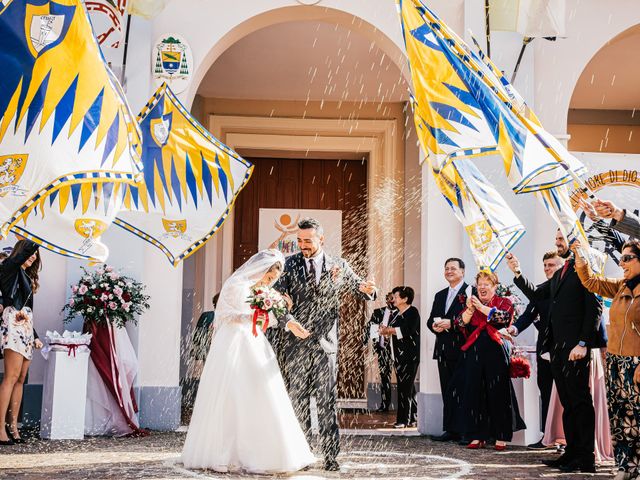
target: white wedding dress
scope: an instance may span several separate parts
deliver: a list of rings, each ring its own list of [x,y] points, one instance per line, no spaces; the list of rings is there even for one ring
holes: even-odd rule
[[[281,252],[267,250],[258,253],[233,274],[223,287],[216,309],[213,338],[200,381],[198,392],[182,455],[182,462],[186,468],[208,469],[220,472],[278,473],[293,472],[316,462],[293,410],[274,352],[260,328],[256,337],[252,333],[252,314],[247,302],[251,286],[258,282],[271,266],[278,262],[285,263]]]

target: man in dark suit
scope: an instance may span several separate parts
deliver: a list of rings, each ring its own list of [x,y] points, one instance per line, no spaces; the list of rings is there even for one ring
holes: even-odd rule
[[[392,359],[390,342],[379,334],[379,328],[388,326],[391,319],[396,312],[393,302],[393,295],[390,291],[386,296],[386,306],[384,307],[375,309],[365,329],[364,338],[364,345],[366,346],[370,338],[373,340],[373,349],[376,354],[378,362],[380,376],[381,394],[381,402],[379,408],[375,411],[382,412],[387,412],[391,404],[391,379]]]
[[[284,376],[287,381],[289,393],[296,414],[306,435],[310,438],[311,431],[310,398],[315,397],[317,405],[321,447],[324,457],[324,469],[331,471],[340,470],[336,458],[340,449],[336,404],[337,390],[337,359],[339,332],[338,324],[341,294],[347,290],[367,300],[376,300],[376,288],[373,282],[361,280],[344,259],[331,257],[323,251],[324,236],[322,227],[315,219],[303,219],[298,224],[297,242],[301,252],[288,258],[285,264],[284,272],[276,286],[279,291],[290,296],[293,304],[285,329],[283,342],[284,350]]]
[[[435,294],[430,315],[427,321],[427,326],[436,336],[436,340],[433,357],[438,363],[438,367],[441,391],[444,400],[447,389],[456,367],[464,340],[462,333],[452,327],[453,320],[462,312],[466,304],[466,291],[467,285],[464,281],[465,265],[460,258],[450,258],[445,261],[444,276],[449,286]],[[433,438],[437,441],[459,440],[456,434],[445,431],[443,435]]]
[[[546,335],[543,350],[551,353],[551,369],[561,403],[564,407],[563,424],[567,445],[564,454],[556,460],[544,461],[547,465],[558,468],[565,472],[595,472],[594,453],[595,417],[593,402],[589,386],[590,356],[590,348],[596,344],[602,306],[596,296],[585,289],[575,271],[573,259],[563,234],[558,230],[556,237],[556,247],[559,255],[566,259],[563,268],[557,271],[551,279],[536,287],[521,274],[519,262],[513,254],[507,254],[508,265],[515,275],[514,282],[531,301],[550,300],[548,336]]]
[[[551,300],[547,298],[531,301],[516,323],[508,328],[508,333],[515,337],[527,329],[533,324],[538,332],[536,345],[537,383],[541,394],[542,420],[543,429],[546,422],[553,382],[550,362],[540,356],[545,352],[544,348],[549,325],[548,319]],[[557,270],[562,269],[564,261],[555,250],[543,254],[543,268],[546,277],[549,281]],[[554,448],[554,445],[546,446],[541,441],[528,445],[529,450],[543,450],[547,448]],[[535,288],[541,288],[540,284]]]
[[[413,288],[406,286],[400,286],[393,289],[393,299],[397,312],[392,319],[390,326],[381,328],[379,333],[391,339],[397,380],[398,404],[395,428],[415,427],[417,422],[417,405],[415,385],[415,381],[420,359],[420,316],[418,310],[412,304],[415,294]]]

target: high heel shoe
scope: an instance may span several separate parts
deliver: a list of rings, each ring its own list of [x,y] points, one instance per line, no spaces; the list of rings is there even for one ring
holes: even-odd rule
[[[473,443],[477,441],[470,442],[466,447],[468,449],[481,449],[485,447],[486,443],[484,440],[482,440],[475,443]]]
[[[495,450],[498,451],[505,451],[507,449],[507,445],[505,444],[499,445],[501,444],[495,444]]]
[[[13,445],[21,445],[24,443],[26,443],[26,440],[24,438],[20,437],[15,437],[12,435],[14,434],[9,431],[8,430],[7,434],[9,437],[9,441],[13,442]]]

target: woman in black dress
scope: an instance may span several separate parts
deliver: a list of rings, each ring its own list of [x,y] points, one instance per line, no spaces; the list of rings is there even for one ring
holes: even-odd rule
[[[34,348],[41,348],[42,344],[35,333],[32,320],[33,296],[39,285],[38,280],[41,263],[38,246],[29,240],[23,239],[17,242],[11,254],[0,265],[0,291],[2,298],[3,310],[0,325],[0,345],[4,358],[4,374],[0,389],[0,421],[6,421],[8,412],[8,429],[0,427],[0,445],[9,445],[15,443],[24,443],[18,430],[18,414],[22,400],[23,386],[32,357]]]
[[[455,320],[455,326],[465,334],[466,341],[462,348],[463,354],[458,365],[454,381],[449,389],[448,398],[452,407],[448,412],[452,431],[458,432],[471,441],[466,447],[470,449],[483,448],[489,439],[496,439],[495,449],[501,451],[506,449],[506,443],[512,439],[514,429],[522,428],[523,423],[517,411],[510,377],[509,366],[510,360],[507,346],[498,330],[508,327],[513,320],[514,306],[509,299],[496,295],[496,290],[499,282],[496,273],[482,271],[476,276],[477,294],[467,299],[467,306]]]

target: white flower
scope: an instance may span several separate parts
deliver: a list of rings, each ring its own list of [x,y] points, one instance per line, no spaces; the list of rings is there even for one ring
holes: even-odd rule
[[[270,298],[265,298],[263,304],[266,310],[270,309],[273,305],[273,303],[271,299]]]
[[[113,294],[109,294],[108,297],[109,300],[112,300],[114,298]]]

